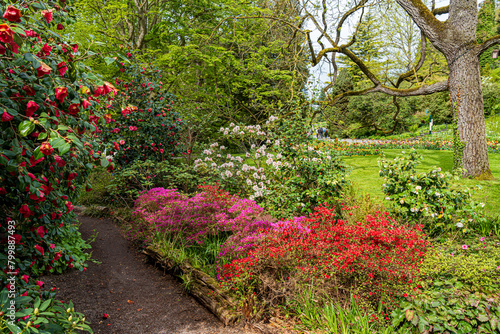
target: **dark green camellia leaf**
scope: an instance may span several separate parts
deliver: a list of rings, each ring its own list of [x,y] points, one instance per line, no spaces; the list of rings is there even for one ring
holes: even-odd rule
[[[27,119],[19,124],[19,131],[22,137],[24,137],[30,134],[35,128],[35,124]]]
[[[66,142],[63,145],[58,148],[59,152],[59,153],[61,156],[69,151],[71,147],[71,144],[70,144]]]

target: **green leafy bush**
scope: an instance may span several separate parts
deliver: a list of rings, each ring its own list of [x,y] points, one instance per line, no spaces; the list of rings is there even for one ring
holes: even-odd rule
[[[92,332],[83,315],[75,310],[72,302],[65,304],[54,298],[56,293],[44,291],[39,291],[41,288],[35,285],[30,287],[20,296],[11,299],[6,289],[0,292],[0,312],[4,313],[0,321],[0,333],[6,333],[10,332],[15,333],[51,333],[62,334],[75,333],[78,331]],[[12,324],[10,321],[10,300],[14,300],[17,309],[22,309],[15,313],[15,318],[20,318],[18,323]]]
[[[384,155],[379,161],[380,175],[384,177],[383,191],[387,200],[391,202],[396,213],[405,219],[426,222],[428,230],[432,233],[439,231],[450,231],[460,227],[466,233],[471,224],[483,219],[478,213],[479,207],[484,205],[473,203],[469,189],[455,189],[450,186],[450,181],[453,176],[437,167],[427,172],[417,172],[416,167],[423,158],[413,148],[406,155],[404,151],[393,160],[387,160]]]

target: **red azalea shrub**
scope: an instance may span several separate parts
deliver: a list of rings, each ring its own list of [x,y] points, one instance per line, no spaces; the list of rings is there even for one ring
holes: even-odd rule
[[[373,216],[367,216],[365,221],[350,225],[335,216],[335,209],[331,207],[317,207],[309,219],[309,231],[292,224],[282,229],[268,229],[260,231],[265,237],[259,239],[256,246],[243,258],[234,260],[222,266],[219,271],[222,282],[234,289],[248,289],[257,286],[256,290],[265,301],[273,303],[284,303],[286,299],[295,295],[302,284],[308,283],[324,293],[349,300],[351,293],[368,301],[377,302],[382,297],[396,291],[394,287],[406,285],[418,275],[418,266],[423,260],[428,244],[420,229],[400,226],[385,214],[378,213]]]

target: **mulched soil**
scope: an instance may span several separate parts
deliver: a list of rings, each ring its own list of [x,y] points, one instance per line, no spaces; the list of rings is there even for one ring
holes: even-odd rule
[[[215,316],[199,304],[191,297],[185,294],[181,286],[174,277],[163,272],[147,262],[145,256],[136,251],[121,234],[117,226],[111,220],[94,218],[79,215],[80,231],[85,241],[97,233],[97,237],[92,246],[92,259],[99,260],[100,264],[90,262],[86,273],[74,270],[61,275],[50,275],[42,278],[46,288],[56,287],[60,299],[66,301],[72,300],[75,305],[75,310],[85,315],[95,333],[146,334],[194,333],[198,334],[211,333],[232,334],[253,332],[240,328],[224,327]],[[110,315],[108,319],[103,319],[104,312]]]

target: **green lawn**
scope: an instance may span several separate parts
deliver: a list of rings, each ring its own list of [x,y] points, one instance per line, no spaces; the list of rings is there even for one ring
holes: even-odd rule
[[[368,194],[378,202],[383,203],[384,197],[382,190],[383,178],[379,176],[379,168],[377,162],[380,156],[355,156],[353,157],[345,157],[344,160],[352,169],[350,178],[356,190],[357,194]],[[467,179],[462,179],[456,182],[470,187],[479,186],[482,188],[476,191],[473,198],[486,204],[485,208],[488,215],[500,215],[500,154],[489,154],[491,170],[496,180],[492,181],[478,181]],[[421,171],[427,171],[434,166],[439,166],[445,171],[451,171],[453,164],[453,156],[451,151],[420,150],[419,153],[423,155],[424,159],[418,170]],[[384,152],[388,158],[393,158],[403,150],[397,149],[386,149]]]

